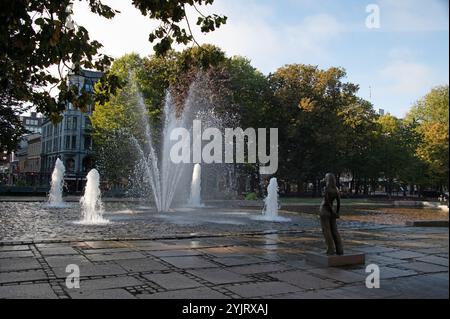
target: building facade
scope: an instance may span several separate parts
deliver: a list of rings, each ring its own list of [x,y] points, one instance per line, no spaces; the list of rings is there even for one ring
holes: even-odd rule
[[[18,183],[28,186],[37,186],[41,185],[40,171],[41,167],[41,134],[30,134],[25,136],[24,136],[19,145],[18,151],[14,154],[17,162],[17,170],[14,177],[15,181],[15,184]]]
[[[92,129],[89,117],[92,113],[93,109],[93,105],[88,105],[86,113],[74,108],[72,104],[68,103],[61,122],[57,124],[53,124],[50,120],[45,119],[42,126],[42,144],[41,171],[46,182],[50,182],[50,178],[57,158],[63,161],[66,168],[65,181],[67,187],[70,192],[81,192],[84,186],[86,174],[94,166],[94,160],[92,154]],[[93,92],[94,85],[101,77],[103,73],[92,71],[83,70],[81,75],[69,75],[69,84],[78,86],[80,91],[83,89],[89,92]]]
[[[20,118],[24,127],[27,129],[30,134],[41,134],[41,129],[43,121],[43,117],[38,117],[36,112],[31,112],[31,116],[21,116]]]

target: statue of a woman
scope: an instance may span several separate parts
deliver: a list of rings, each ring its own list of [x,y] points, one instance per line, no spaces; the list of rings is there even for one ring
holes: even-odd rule
[[[334,175],[328,172],[325,177],[326,186],[325,191],[324,199],[320,207],[320,217],[323,234],[324,235],[327,247],[327,255],[344,255],[342,241],[339,232],[338,232],[336,220],[341,216],[339,216],[340,206],[340,194],[337,188],[336,183],[336,179]],[[333,206],[335,199],[337,203],[334,211]]]

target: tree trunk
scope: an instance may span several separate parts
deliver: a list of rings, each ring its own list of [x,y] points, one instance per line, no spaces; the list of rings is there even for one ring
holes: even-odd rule
[[[364,178],[364,191],[363,189],[364,195],[365,195],[367,196],[369,191],[368,187],[367,178]]]

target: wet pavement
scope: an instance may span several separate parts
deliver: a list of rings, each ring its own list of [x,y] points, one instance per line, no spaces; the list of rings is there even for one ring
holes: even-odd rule
[[[283,217],[291,218],[291,222],[277,223],[254,220],[259,211],[223,209],[186,210],[158,215],[147,208],[116,203],[105,206],[111,223],[105,226],[85,226],[74,224],[79,218],[78,207],[60,210],[45,209],[37,203],[4,203],[0,207],[0,298],[140,298],[145,299],[264,298],[448,298],[448,228],[427,228],[385,225],[342,220],[339,224],[347,252],[366,252],[366,265],[334,268],[323,268],[308,262],[307,254],[311,252],[323,252],[325,248],[316,215],[285,213]],[[376,264],[380,270],[381,285],[379,289],[367,289],[366,284],[366,266],[370,264]],[[80,288],[71,289],[65,282],[70,273],[69,265],[76,265],[80,271]]]

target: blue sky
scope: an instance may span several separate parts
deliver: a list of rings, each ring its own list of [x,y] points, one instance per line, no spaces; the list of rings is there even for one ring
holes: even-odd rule
[[[242,55],[251,59],[253,65],[266,74],[274,71],[280,66],[291,63],[301,63],[317,65],[322,68],[333,66],[345,67],[349,80],[360,85],[360,96],[371,101],[377,109],[381,108],[399,117],[404,116],[414,101],[426,94],[434,85],[448,84],[449,74],[449,26],[448,0],[368,0],[215,0],[214,6],[205,7],[203,11],[228,15],[228,23],[216,32],[206,35],[196,32],[197,42],[218,44],[229,56]],[[106,21],[91,14],[82,3],[75,6],[74,21],[87,27],[93,37],[104,44],[104,52],[116,57],[131,52],[137,52],[144,56],[152,53],[151,45],[147,41],[149,33],[157,24],[145,18],[127,1],[110,0],[104,2],[120,10],[121,14],[111,21]],[[380,29],[370,29],[366,27],[367,12],[365,7],[370,4],[376,4],[380,11]],[[192,21],[196,20],[195,11],[189,10]]]

